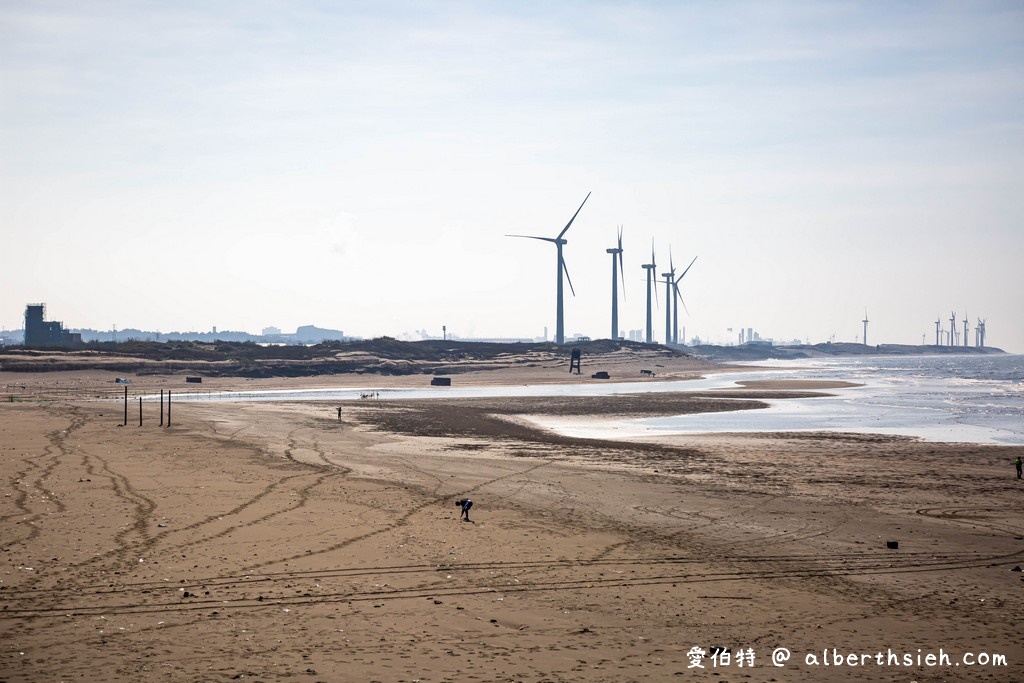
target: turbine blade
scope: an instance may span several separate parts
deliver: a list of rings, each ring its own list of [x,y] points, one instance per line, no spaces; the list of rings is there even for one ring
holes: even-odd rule
[[[542,237],[538,236],[520,235],[506,234],[505,236],[521,238],[525,238],[534,239],[555,243],[556,240],[554,238]]]
[[[689,269],[690,269],[697,259],[696,255],[693,260],[691,262],[679,277],[676,281],[677,282],[678,282],[685,276]]]
[[[578,214],[589,197],[591,193],[589,191],[588,194],[579,207],[576,212],[570,220],[562,231],[561,231],[556,239],[561,239],[562,237],[569,228],[574,221]]]
[[[621,276],[622,284],[623,300],[625,297],[625,277],[622,252],[620,245],[620,249],[618,254],[619,260],[619,272]]]
[[[565,275],[571,291],[574,297],[575,294],[569,273],[563,257],[560,263],[562,271]]]

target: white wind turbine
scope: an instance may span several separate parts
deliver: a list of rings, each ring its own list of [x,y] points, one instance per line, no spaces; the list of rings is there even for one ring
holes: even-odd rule
[[[564,316],[563,293],[563,273],[569,282],[570,291],[575,295],[564,261],[562,248],[567,242],[563,237],[577,216],[590,195],[589,192],[576,212],[559,234],[555,238],[524,235],[505,235],[508,236],[535,239],[555,243],[557,252],[557,292],[556,315],[556,328],[555,343],[559,345],[564,344]]]
[[[625,283],[623,265],[622,226],[618,226],[617,234],[617,247],[605,249],[607,253],[612,255],[612,286],[611,291],[612,295],[611,318],[611,339],[615,340],[619,338],[618,318],[618,294],[617,290],[619,277],[622,276],[623,298],[625,295]]]
[[[651,263],[641,265],[647,272],[647,290],[646,313],[646,343],[650,344],[653,343],[652,312],[652,282],[656,266],[654,248],[654,243],[652,238],[652,250]],[[653,295],[656,299],[656,290]]]
[[[681,305],[686,308],[679,289],[679,283],[687,273],[697,259],[696,255],[691,262],[678,278],[673,281],[673,289],[674,295],[678,300],[678,304],[673,300],[673,316],[674,320],[673,343],[678,343],[678,334],[679,330],[678,317],[678,306]]]

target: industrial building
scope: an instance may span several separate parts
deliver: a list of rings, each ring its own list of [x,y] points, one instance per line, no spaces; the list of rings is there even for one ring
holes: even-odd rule
[[[28,304],[25,313],[24,344],[29,347],[71,347],[82,344],[81,334],[64,330],[62,322],[49,322],[45,320],[45,304]]]

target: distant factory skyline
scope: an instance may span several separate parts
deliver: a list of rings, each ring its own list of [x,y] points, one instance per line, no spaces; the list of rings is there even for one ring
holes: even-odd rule
[[[405,3],[148,5],[115,1],[98,6],[13,0],[0,9],[0,256],[0,326],[19,330],[26,303],[42,302],[67,328],[184,331],[290,329],[312,324],[362,338],[454,335],[464,338],[534,338],[564,335],[607,339],[612,331],[729,344],[748,328],[771,339],[916,344],[959,338],[1024,353],[1024,316],[1020,302],[1024,201],[1016,186],[1024,168],[1024,7],[1011,2],[928,5],[883,5],[725,2],[598,4]],[[556,248],[505,235],[564,239]]]
[[[216,325],[207,330],[148,330],[131,327],[114,328],[109,330],[68,326],[47,317],[45,302],[26,305],[22,335],[16,334],[17,330],[0,329],[0,345],[24,344],[28,346],[72,348],[93,342],[155,341],[253,341],[290,344],[313,344],[331,341],[357,341],[365,338],[339,330],[309,325],[298,326],[292,333],[273,326],[265,327],[260,331],[218,329]],[[832,338],[815,341],[781,337],[777,338],[764,337],[754,328],[739,328],[736,340],[715,342],[697,337],[684,341],[679,337],[685,331],[670,327],[677,307],[666,312],[665,340],[647,340],[654,330],[620,330],[619,339],[650,344],[664,344],[682,348],[687,345],[740,346],[753,343],[766,343],[782,346],[796,346],[849,341]],[[449,339],[460,341],[521,342],[548,341],[567,345],[595,339],[589,335],[577,334],[566,335],[562,343],[547,336],[547,329],[541,337],[527,334],[508,337],[468,337],[446,331],[448,326],[442,326],[442,334],[438,336],[424,329],[393,335],[398,339],[406,341]],[[951,317],[949,330],[943,329],[941,319],[937,321],[934,345],[923,334],[920,346],[999,348],[987,344],[984,319],[972,329],[968,320],[963,322],[963,336]],[[864,336],[852,340],[854,344],[866,344],[868,318],[864,316]],[[666,282],[667,288],[683,279],[682,275]],[[891,342],[873,342],[877,346],[890,346]],[[608,249],[608,253],[616,253],[616,249]],[[969,332],[971,328],[974,332],[973,340]]]

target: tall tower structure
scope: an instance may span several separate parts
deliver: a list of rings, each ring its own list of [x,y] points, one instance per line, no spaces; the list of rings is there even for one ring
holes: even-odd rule
[[[866,310],[865,313],[865,317],[862,322],[863,322],[863,343],[867,346],[867,330],[869,321]]]
[[[665,344],[668,345],[673,342],[672,333],[672,310],[673,306],[672,285],[674,281],[674,271],[661,274],[666,280],[666,310],[665,333]]]
[[[611,292],[612,296],[611,317],[611,335],[610,339],[615,340],[619,339],[618,316],[618,278],[621,271],[624,279],[624,274],[622,266],[623,251],[622,242],[622,227],[619,225],[617,247],[606,249],[606,252],[612,256],[612,285]],[[625,288],[625,281],[623,278],[623,295]]]
[[[646,317],[646,332],[645,341],[649,344],[653,343],[652,295],[652,283],[656,286],[656,276],[655,274],[656,264],[653,240],[652,241],[652,256],[650,264],[642,264],[642,268],[646,270],[647,286]],[[653,296],[657,296],[654,292]]]
[[[652,277],[657,264],[652,263],[641,265],[647,272],[647,290],[646,313],[646,330],[645,341],[649,344],[653,343],[652,312]]]

